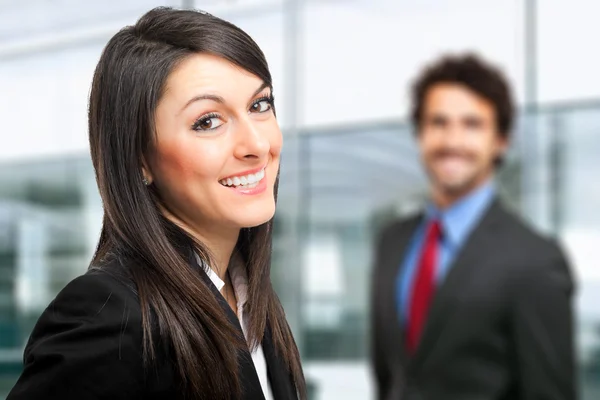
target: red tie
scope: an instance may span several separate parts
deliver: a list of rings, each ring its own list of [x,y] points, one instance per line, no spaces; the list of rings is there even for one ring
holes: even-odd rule
[[[411,354],[415,352],[420,339],[435,287],[435,277],[438,254],[438,242],[441,232],[441,228],[438,220],[433,220],[428,225],[421,256],[413,282],[412,291],[412,295],[410,300],[408,325],[406,341],[408,349]]]

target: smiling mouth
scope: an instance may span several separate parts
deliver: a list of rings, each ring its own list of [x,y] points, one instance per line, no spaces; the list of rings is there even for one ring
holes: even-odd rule
[[[231,187],[238,188],[236,187],[246,188],[250,189],[256,187],[264,179],[265,175],[265,169],[261,169],[258,173],[232,177],[220,180],[220,184],[226,187]]]

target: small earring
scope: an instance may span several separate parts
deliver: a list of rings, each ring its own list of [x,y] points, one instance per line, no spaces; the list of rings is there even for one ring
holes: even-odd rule
[[[145,186],[151,185],[150,184],[149,180],[145,177],[143,177],[142,181]]]

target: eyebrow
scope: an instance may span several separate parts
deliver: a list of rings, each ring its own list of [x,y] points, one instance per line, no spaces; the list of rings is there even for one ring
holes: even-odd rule
[[[210,100],[222,104],[226,103],[225,102],[224,98],[218,95],[210,94],[199,95],[195,96],[189,100],[181,110],[182,111],[188,107],[191,104],[197,101],[206,100]],[[263,82],[261,86],[252,94],[251,98],[257,96],[261,91],[270,86],[267,82]]]

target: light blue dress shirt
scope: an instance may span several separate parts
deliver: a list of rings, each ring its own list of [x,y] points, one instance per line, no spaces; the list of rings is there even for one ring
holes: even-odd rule
[[[422,251],[426,227],[431,220],[436,218],[441,222],[442,235],[436,267],[436,281],[438,286],[446,276],[454,258],[472,230],[477,224],[495,196],[495,188],[492,179],[474,191],[445,210],[440,210],[432,204],[427,205],[424,220],[417,229],[410,242],[407,253],[402,265],[401,272],[398,276],[396,284],[396,300],[402,323],[406,324],[408,320],[412,285]]]

